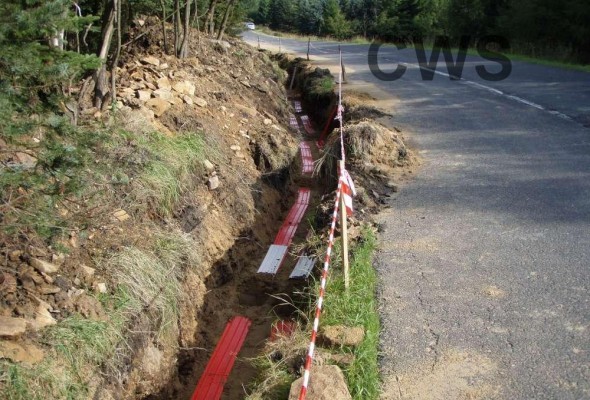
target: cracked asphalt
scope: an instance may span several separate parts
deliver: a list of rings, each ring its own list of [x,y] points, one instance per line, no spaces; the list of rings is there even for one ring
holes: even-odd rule
[[[343,45],[343,56],[351,85],[382,94],[381,99],[396,99],[392,123],[402,129],[423,162],[412,180],[401,184],[399,193],[389,200],[390,208],[379,216],[384,228],[377,263],[381,284],[379,296],[383,326],[381,341],[385,399],[590,399],[590,128],[590,74],[515,61],[510,78],[500,82],[481,81],[473,67],[486,64],[492,71],[494,64],[469,55],[463,77],[475,85],[438,75],[431,81],[422,81],[412,49],[382,48],[380,58],[384,70],[402,61],[409,67],[403,78],[392,82],[379,81],[370,73],[367,63],[368,45]],[[311,56],[325,65],[337,63],[337,44],[326,42],[314,42]],[[281,49],[304,55],[307,43],[283,38]],[[263,47],[276,46],[277,39],[261,35]],[[255,33],[245,33],[245,40],[255,45],[258,39]],[[446,72],[442,62],[437,70]]]

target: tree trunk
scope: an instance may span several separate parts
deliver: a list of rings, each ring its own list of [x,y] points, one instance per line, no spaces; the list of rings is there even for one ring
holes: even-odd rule
[[[113,58],[111,68],[111,100],[113,104],[116,102],[116,77],[117,65],[119,60],[121,48],[121,41],[122,37],[121,26],[121,14],[122,16],[121,7],[121,0],[113,0],[113,9],[115,17],[117,36],[116,34],[117,42],[114,58]]]
[[[178,57],[179,53],[180,45],[180,0],[175,0],[174,5],[174,39],[175,37],[174,44],[174,55]]]
[[[166,7],[164,1],[165,0],[160,0],[160,3],[162,11],[162,24],[163,42],[164,54],[168,54],[167,36],[165,23],[166,21]]]
[[[215,27],[215,9],[217,4],[219,0],[211,0],[208,11],[207,11],[205,20],[204,31],[208,33],[208,34],[212,36],[214,35]]]
[[[225,11],[221,26],[218,33],[217,38],[217,40],[221,40],[223,37],[224,32],[226,28],[229,17],[231,14],[233,10],[236,0],[229,0],[227,7]]]
[[[184,33],[182,41],[181,48],[179,54],[179,58],[187,58],[189,54],[190,31],[191,16],[190,7],[192,0],[186,0],[185,7],[184,24],[183,29]]]
[[[115,14],[113,9],[111,7],[108,17],[103,25],[105,28],[104,30],[101,48],[98,55],[103,64],[102,64],[101,68],[94,73],[94,80],[95,84],[94,93],[93,105],[99,109],[101,109],[108,96],[109,92],[106,76],[107,71],[106,68],[106,59],[110,48],[114,26]]]

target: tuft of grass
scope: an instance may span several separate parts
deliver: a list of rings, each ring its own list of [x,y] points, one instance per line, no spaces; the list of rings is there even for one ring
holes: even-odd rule
[[[85,398],[88,394],[88,387],[77,382],[75,378],[70,373],[70,371],[59,366],[51,359],[47,359],[39,365],[33,367],[29,367],[19,364],[14,364],[4,360],[0,360],[0,393],[2,393],[2,398],[13,400],[43,400],[48,398],[69,399]]]
[[[121,341],[122,335],[120,328],[114,324],[104,321],[97,321],[77,315],[74,315],[49,328],[45,334],[45,340],[55,349],[66,358],[72,368],[73,373],[78,374],[86,368],[98,366],[102,364],[113,355],[117,343]],[[79,376],[80,380],[83,381],[83,377]]]
[[[122,251],[110,260],[110,268],[113,272],[115,279],[124,289],[127,296],[126,303],[126,309],[129,314],[136,315],[143,313],[149,314],[151,320],[158,325],[156,329],[158,336],[169,332],[169,330],[175,327],[179,312],[178,303],[181,297],[178,265],[173,261],[178,260],[175,253],[165,253],[165,258],[160,258],[155,253],[144,251],[134,247],[129,247]]]
[[[201,135],[192,133],[182,135],[171,138],[155,132],[147,143],[147,148],[153,154],[153,159],[139,176],[137,180],[136,195],[137,199],[144,199],[158,213],[165,216],[169,215],[180,199],[182,194],[190,184],[192,174],[200,168],[205,157],[205,143]]]

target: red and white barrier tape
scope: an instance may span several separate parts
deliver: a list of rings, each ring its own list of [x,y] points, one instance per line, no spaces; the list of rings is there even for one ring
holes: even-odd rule
[[[331,223],[327,250],[321,279],[319,295],[317,303],[310,344],[306,358],[305,367],[302,386],[300,391],[299,400],[304,400],[306,396],[315,349],[315,345],[319,324],[319,320],[322,310],[327,280],[331,257],[332,250],[334,242],[334,236],[338,215],[342,185],[342,181],[340,178],[336,194],[336,199]]]

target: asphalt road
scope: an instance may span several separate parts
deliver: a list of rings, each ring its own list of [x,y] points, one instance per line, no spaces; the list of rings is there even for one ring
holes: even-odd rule
[[[392,71],[398,62],[409,66],[402,79],[386,82],[376,79],[367,66],[368,45],[343,45],[342,49],[349,80],[358,86],[374,87],[399,101],[391,111],[395,124],[403,129],[424,162],[413,180],[405,184],[391,201],[391,208],[380,216],[385,229],[377,262],[381,283],[382,340],[385,399],[590,399],[590,127],[590,74],[514,61],[512,74],[504,81],[490,82],[480,79],[474,66],[483,65],[496,72],[500,65],[468,55],[461,81],[450,81],[442,61],[432,81],[422,81],[414,50],[382,47],[379,58],[382,70]],[[337,63],[337,43],[314,42],[311,55],[323,63]],[[282,38],[281,50],[305,54],[308,43]],[[278,38],[260,35],[262,47],[278,46]],[[257,33],[247,32],[244,39],[256,46]]]

